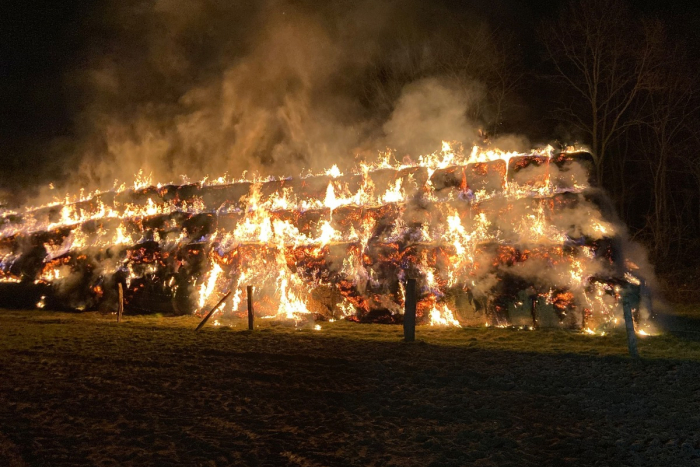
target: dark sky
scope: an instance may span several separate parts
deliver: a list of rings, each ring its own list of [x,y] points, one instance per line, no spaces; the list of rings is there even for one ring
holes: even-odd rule
[[[113,46],[114,24],[110,17],[111,7],[116,0],[81,1],[71,0],[53,1],[25,0],[4,8],[0,26],[0,100],[3,109],[0,115],[0,190],[6,191],[46,182],[54,169],[57,173],[74,161],[64,155],[70,153],[72,144],[78,132],[76,118],[86,101],[80,86],[73,81],[75,71],[87,66],[95,51]],[[540,53],[534,38],[538,24],[555,15],[562,1],[472,1],[442,0],[442,9],[460,14],[484,18],[493,26],[513,33],[526,67],[533,68],[539,64]],[[689,3],[647,0],[636,2],[634,8],[645,14],[658,15],[679,26],[673,30],[697,47],[696,31],[699,27],[700,8]],[[429,11],[435,8],[436,1],[425,1]]]

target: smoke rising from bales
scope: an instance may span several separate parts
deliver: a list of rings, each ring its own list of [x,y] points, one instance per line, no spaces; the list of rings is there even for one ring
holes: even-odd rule
[[[452,18],[437,6],[431,7],[432,21],[412,2],[361,2],[357,4],[327,5],[271,0],[250,6],[215,2],[166,1],[110,3],[96,14],[90,26],[104,34],[86,49],[86,64],[68,75],[76,96],[75,140],[62,149],[65,175],[53,174],[59,192],[110,188],[116,180],[129,183],[140,170],[162,183],[229,175],[237,178],[243,171],[280,175],[297,175],[302,169],[319,170],[335,163],[347,167],[360,158],[375,158],[377,151],[389,147],[414,156],[439,149],[441,140],[456,140],[468,145],[480,137],[478,131],[494,113],[490,108],[488,67],[494,39],[485,23],[469,18]],[[526,139],[517,137],[500,140],[508,149],[527,149]],[[474,34],[456,43],[457,32],[473,26]],[[58,191],[49,190],[41,198],[54,197]],[[459,61],[467,52],[476,59]]]
[[[466,110],[473,107],[485,95],[479,83],[473,82],[470,91],[461,90],[453,83],[435,78],[427,78],[407,85],[396,103],[394,111],[383,127],[386,134],[387,145],[407,154],[418,155],[432,152],[439,148],[441,141],[457,141],[469,143],[477,139],[477,127],[467,119]]]
[[[356,143],[361,122],[341,120],[358,113],[355,103],[341,97],[334,97],[328,88],[338,70],[348,67],[345,53],[338,48],[338,40],[315,18],[287,9],[280,12],[277,3],[271,3],[251,18],[258,25],[250,33],[246,49],[233,56],[216,56],[210,60],[219,62],[214,72],[185,85],[175,99],[167,103],[143,102],[129,116],[100,106],[89,111],[100,114],[93,133],[99,142],[89,149],[82,161],[80,175],[99,184],[114,178],[128,179],[140,169],[154,174],[159,181],[177,180],[182,173],[196,180],[208,174],[239,173],[244,170],[267,172],[270,167],[284,172],[314,162],[309,157],[325,158]],[[152,59],[156,73],[179,75],[192,67],[183,51],[157,48],[158,54]],[[206,26],[207,19],[197,19],[206,14],[199,10],[192,20],[174,14],[168,8],[166,18],[177,25],[173,33],[177,37],[181,29]],[[97,86],[113,87],[117,78],[108,78],[110,71],[100,70]],[[156,3],[153,14],[162,13]]]

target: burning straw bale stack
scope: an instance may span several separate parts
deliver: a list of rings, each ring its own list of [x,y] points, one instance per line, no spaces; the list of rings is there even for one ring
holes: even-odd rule
[[[203,310],[231,289],[224,314],[243,314],[245,285],[257,287],[256,311],[263,317],[283,319],[347,319],[364,322],[401,322],[405,280],[410,276],[419,280],[418,322],[437,324],[543,326],[603,329],[616,323],[621,286],[642,281],[633,259],[622,257],[619,227],[602,194],[591,186],[591,155],[577,152],[459,156],[446,152],[406,165],[382,163],[344,175],[336,169],[314,176],[211,184],[170,185],[101,193],[78,202],[3,213],[0,242],[0,305],[18,307],[46,306],[55,309],[116,309],[116,283],[124,283],[126,312],[192,313]]]

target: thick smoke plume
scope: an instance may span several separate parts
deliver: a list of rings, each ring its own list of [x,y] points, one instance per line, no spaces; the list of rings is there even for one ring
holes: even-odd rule
[[[506,63],[498,61],[498,38],[485,22],[443,11],[438,4],[428,8],[432,21],[414,2],[371,2],[327,4],[273,0],[246,5],[213,2],[117,1],[97,11],[88,26],[105,33],[94,38],[85,52],[85,65],[67,76],[76,96],[75,141],[66,147],[64,174],[56,173],[52,181],[57,189],[44,192],[38,203],[67,191],[108,189],[117,181],[131,183],[138,172],[152,174],[155,184],[229,175],[236,178],[243,172],[296,175],[303,169],[315,171],[334,163],[347,167],[388,147],[413,156],[438,150],[443,139],[469,144],[480,138],[480,129],[496,124],[501,115],[495,109],[493,76],[501,77]],[[528,149],[523,137],[499,141],[508,149]]]

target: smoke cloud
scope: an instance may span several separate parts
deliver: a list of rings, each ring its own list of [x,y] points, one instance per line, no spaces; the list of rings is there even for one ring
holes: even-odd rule
[[[71,144],[55,145],[56,159],[67,162],[51,178],[58,190],[44,190],[39,201],[63,192],[111,188],[115,181],[130,183],[139,171],[153,175],[153,182],[167,183],[228,175],[238,177],[244,170],[265,175],[297,175],[303,168],[316,171],[338,162],[341,167],[353,165],[357,159],[376,157],[377,151],[388,147],[413,156],[436,151],[443,140],[459,141],[467,145],[480,138],[479,131],[494,114],[490,94],[492,73],[499,64],[486,58],[495,53],[494,36],[486,23],[464,14],[449,13],[437,4],[430,8],[430,21],[415,2],[369,2],[318,5],[308,2],[273,0],[246,5],[213,2],[161,1],[108,2],[87,20],[86,29],[97,31],[84,52],[84,64],[68,73],[77,110]],[[526,149],[527,140],[519,136],[496,140],[508,149]]]
[[[484,98],[485,93],[481,84],[474,82],[466,89],[458,89],[455,83],[431,77],[407,85],[396,103],[394,111],[383,127],[386,137],[387,145],[403,153],[415,155],[430,153],[440,147],[441,141],[457,141],[469,143],[478,139],[476,124],[468,121],[466,111],[476,106]]]

